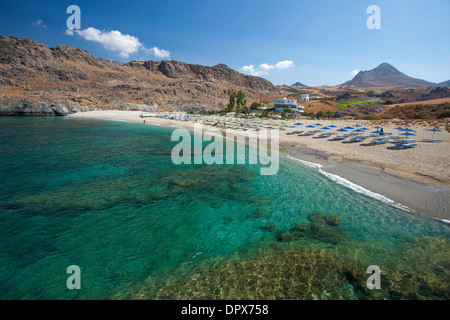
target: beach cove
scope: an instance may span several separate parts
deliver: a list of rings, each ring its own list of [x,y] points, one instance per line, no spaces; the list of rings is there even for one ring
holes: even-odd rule
[[[150,117],[139,123],[123,119],[109,120],[35,117],[0,118],[1,141],[4,151],[0,167],[3,187],[0,191],[0,240],[4,244],[0,250],[0,296],[4,299],[339,299],[448,299],[449,226],[443,223],[406,210],[337,175],[333,176],[322,170],[319,160],[281,151],[279,171],[273,175],[260,175],[260,165],[204,165],[174,165],[170,156],[176,142],[170,140],[177,121],[169,120],[172,124],[148,125]],[[67,266],[77,265],[81,271],[81,290],[69,290],[66,286]],[[365,272],[372,264],[381,267],[381,290],[370,290],[365,284],[369,275]]]
[[[279,131],[279,142],[281,151],[293,161],[297,159],[319,165],[323,171],[342,178],[358,186],[380,195],[417,213],[432,218],[446,221],[450,221],[450,161],[447,156],[450,152],[450,133],[446,131],[438,133],[442,143],[422,142],[420,146],[409,150],[399,150],[389,145],[371,145],[367,143],[352,143],[337,141],[331,141],[327,138],[321,138],[292,133],[299,130],[307,132],[306,126],[321,122],[322,126],[337,125],[342,128],[357,125],[372,127],[367,121],[357,120],[303,120],[271,121],[271,123],[285,123],[282,130],[271,127]],[[195,122],[153,117],[140,118],[142,112],[136,111],[90,111],[69,115],[68,118],[84,118],[134,122],[152,125],[160,125],[172,127],[180,127],[193,130]],[[433,136],[431,132],[427,131],[430,127],[417,124],[409,127],[415,130],[417,135],[414,139],[427,139]],[[258,132],[254,130],[246,130],[226,129],[237,135],[255,138]],[[384,132],[396,134],[398,125],[392,122],[383,124]],[[213,120],[207,119],[209,125],[204,125],[205,130],[218,129],[211,124],[218,121],[226,122],[225,117],[217,117]],[[300,121],[303,126],[295,126]]]

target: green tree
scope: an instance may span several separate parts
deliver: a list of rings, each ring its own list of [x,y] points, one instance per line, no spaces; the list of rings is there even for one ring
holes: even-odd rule
[[[235,92],[231,92],[233,93],[230,93],[229,102],[226,109],[224,110],[227,112],[232,112],[234,109],[236,105],[236,98],[237,96]]]
[[[247,100],[246,102],[245,95],[240,89],[238,93],[237,92],[236,101],[236,105],[242,107],[246,106]]]
[[[260,103],[254,102],[253,102],[250,107],[250,110],[255,110],[262,106]]]

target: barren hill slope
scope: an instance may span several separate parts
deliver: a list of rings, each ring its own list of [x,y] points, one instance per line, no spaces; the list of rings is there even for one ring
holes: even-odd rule
[[[66,112],[60,108],[64,107],[69,112],[97,108],[134,108],[138,105],[148,106],[148,110],[202,110],[218,110],[227,104],[230,92],[240,90],[245,93],[249,102],[261,100],[267,104],[271,101],[276,91],[273,85],[263,78],[242,74],[222,64],[210,67],[174,61],[134,61],[124,64],[119,64],[112,61],[94,57],[87,51],[61,45],[51,48],[39,42],[14,36],[8,37],[0,36],[0,114],[13,114],[20,105],[27,104],[31,111],[39,102],[41,107],[49,109],[51,114],[52,106],[58,106],[58,112]],[[28,111],[20,114],[28,114]]]

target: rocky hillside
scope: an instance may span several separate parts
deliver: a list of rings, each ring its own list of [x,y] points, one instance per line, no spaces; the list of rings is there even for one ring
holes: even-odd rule
[[[410,77],[402,73],[388,63],[381,63],[379,66],[372,70],[359,72],[352,80],[345,83],[342,85],[352,86],[360,88],[374,87],[395,88],[429,87],[437,86],[437,84],[423,80]]]
[[[438,84],[442,86],[450,87],[450,80],[445,81]]]
[[[53,48],[32,40],[14,36],[8,37],[0,36],[0,115],[62,115],[73,112],[98,109],[143,110],[218,110],[226,106],[230,91],[242,90],[246,94],[248,103],[261,100],[265,103],[270,103],[277,93],[273,85],[265,79],[239,73],[222,64],[210,67],[174,61],[133,61],[122,65],[112,61],[94,57],[87,51],[60,45]]]

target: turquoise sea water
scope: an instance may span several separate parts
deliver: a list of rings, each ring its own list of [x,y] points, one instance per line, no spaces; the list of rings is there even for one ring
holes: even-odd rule
[[[170,138],[173,128],[159,127],[121,122],[51,118],[0,118],[0,299],[189,299],[193,298],[216,299],[303,299],[447,299],[450,291],[450,229],[446,225],[405,211],[351,190],[328,179],[316,171],[281,156],[279,174],[261,177],[258,165],[173,165],[170,155],[174,144]],[[378,265],[381,270],[381,290],[366,289],[368,265]],[[81,270],[81,290],[68,290],[66,268],[76,264]]]

